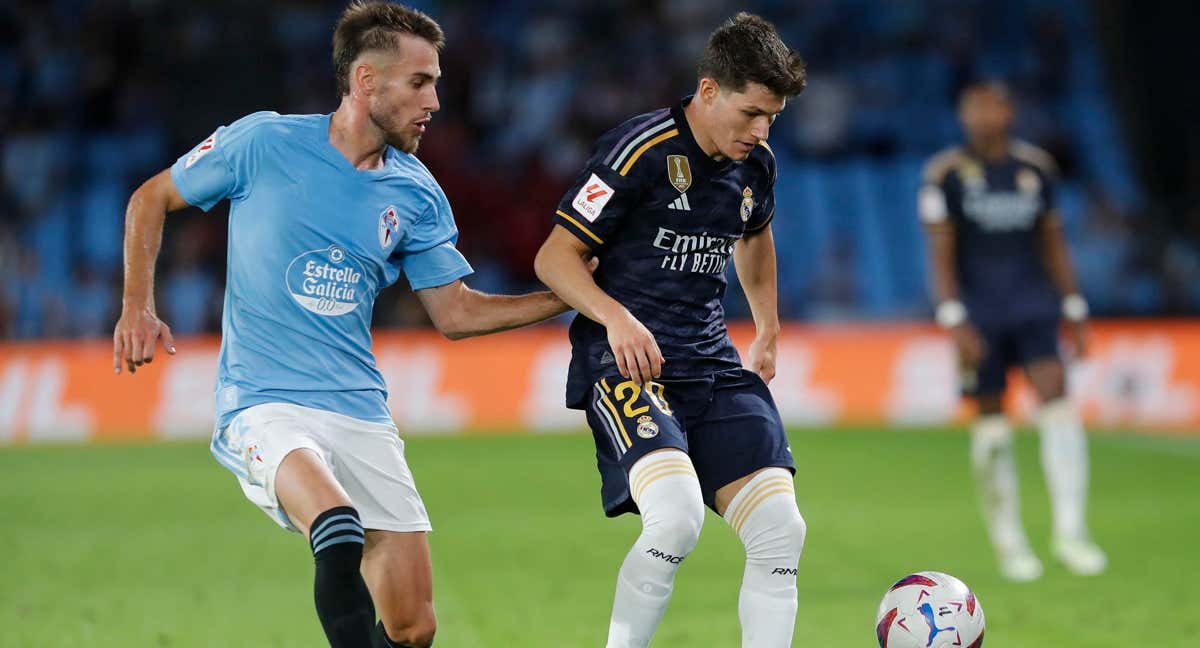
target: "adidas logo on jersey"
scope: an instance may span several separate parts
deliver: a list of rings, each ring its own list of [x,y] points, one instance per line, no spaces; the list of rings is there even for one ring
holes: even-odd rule
[[[668,205],[669,209],[675,210],[692,211],[688,201],[686,193],[682,193],[679,197]]]

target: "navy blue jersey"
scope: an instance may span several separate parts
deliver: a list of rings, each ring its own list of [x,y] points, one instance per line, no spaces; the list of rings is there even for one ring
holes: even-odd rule
[[[955,228],[955,267],[961,298],[972,321],[987,323],[1019,322],[1057,318],[1059,309],[1057,294],[1044,266],[1039,228],[1054,208],[1053,187],[1056,171],[1052,158],[1042,150],[1021,142],[1013,142],[1006,158],[996,162],[984,162],[964,148],[949,149],[932,158],[926,167],[919,202],[920,217],[927,223],[950,222]]]
[[[585,243],[601,260],[593,277],[600,288],[628,309],[654,336],[665,359],[662,379],[704,377],[742,365],[726,329],[722,300],[727,284],[725,273],[735,244],[745,233],[767,227],[774,214],[773,187],[776,173],[775,158],[765,143],[756,147],[745,161],[716,161],[704,153],[693,137],[683,112],[690,96],[674,107],[644,114],[627,121],[599,139],[586,166],[559,205],[554,220]],[[597,378],[618,373],[603,326],[578,314],[569,331],[573,350],[567,389],[567,406],[581,409]]]

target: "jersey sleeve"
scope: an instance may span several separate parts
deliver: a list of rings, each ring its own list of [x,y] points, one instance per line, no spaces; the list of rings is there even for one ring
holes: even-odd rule
[[[777,164],[773,152],[764,142],[759,145],[764,148],[767,154],[764,159],[767,179],[760,188],[761,196],[744,196],[744,200],[749,200],[751,211],[750,215],[746,222],[745,231],[750,232],[756,232],[766,228],[774,217],[775,205],[774,187],[778,173]]]
[[[958,156],[954,151],[937,156],[930,161],[923,170],[921,187],[918,191],[917,210],[920,221],[927,226],[945,223],[953,223],[956,219],[956,211],[953,207],[955,191],[953,186],[955,162]]]
[[[635,208],[641,192],[640,182],[635,175],[623,175],[606,164],[597,153],[588,163],[559,203],[555,213],[554,222],[573,234],[594,251],[601,249],[622,224],[628,213]]]
[[[1056,210],[1056,189],[1060,171],[1057,163],[1050,153],[1025,141],[1016,140],[1011,143],[1012,154],[1023,164],[1017,172],[1016,182],[1018,191],[1032,191],[1030,185],[1036,185],[1036,191],[1041,201],[1041,209],[1038,214],[1039,220],[1045,218]]]
[[[223,198],[238,199],[249,193],[261,154],[262,124],[265,118],[278,115],[271,112],[260,112],[247,116],[219,129],[175,162],[171,168],[172,179],[178,191],[187,203],[207,211]]]
[[[423,207],[414,217],[399,244],[390,257],[391,262],[398,264],[405,274],[413,291],[445,285],[472,273],[473,269],[465,258],[456,247],[458,232],[448,200],[440,190],[424,202]]]

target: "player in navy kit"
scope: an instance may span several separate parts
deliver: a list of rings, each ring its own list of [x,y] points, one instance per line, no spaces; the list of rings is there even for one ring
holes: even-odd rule
[[[775,159],[765,140],[773,120],[804,86],[804,63],[766,21],[743,12],[713,32],[700,66],[697,91],[677,105],[635,117],[600,138],[585,169],[557,209],[554,228],[535,261],[538,276],[580,314],[569,329],[573,352],[568,378],[567,406],[585,411],[595,439],[605,513],[640,512],[643,530],[619,570],[607,646],[647,646],[669,601],[676,570],[696,544],[707,505],[725,517],[746,546],[746,566],[738,605],[745,646],[790,646],[796,610],[796,570],[806,531],[791,483],[794,465],[779,414],[765,383],[773,377],[778,330],[774,244],[770,224],[774,214]],[[750,304],[757,331],[745,368],[727,334],[722,303],[731,256]],[[600,260],[594,278],[585,266],[594,256]]]
[[[927,229],[938,323],[949,332],[959,352],[964,392],[976,399],[979,415],[972,427],[971,459],[980,488],[989,533],[1005,577],[1018,581],[1038,579],[1043,567],[1028,545],[1019,514],[1016,472],[1012,456],[1012,432],[1002,410],[1009,367],[1021,365],[1038,396],[1042,460],[1054,512],[1053,554],[1075,573],[1094,574],[1106,568],[1106,556],[1088,537],[1085,520],[1087,466],[1086,438],[1078,415],[1066,395],[1064,366],[1058,351],[1059,316],[1067,320],[1077,353],[1084,352],[1087,303],[1078,291],[1054,201],[1055,165],[1048,153],[1007,135],[1015,112],[1006,86],[988,81],[967,87],[960,98],[960,116],[967,135],[967,145],[944,150],[927,164],[919,197],[919,213]]]

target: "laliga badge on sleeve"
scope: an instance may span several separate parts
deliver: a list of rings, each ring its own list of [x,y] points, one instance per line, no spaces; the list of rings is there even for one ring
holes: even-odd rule
[[[607,204],[614,194],[614,190],[594,173],[593,173],[577,194],[571,205],[589,222],[594,222],[600,215]]]

